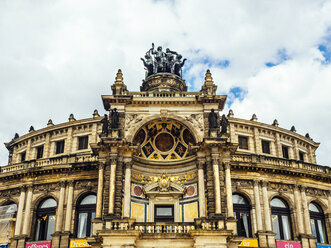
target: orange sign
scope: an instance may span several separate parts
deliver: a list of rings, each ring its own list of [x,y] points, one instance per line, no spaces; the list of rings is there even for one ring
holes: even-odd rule
[[[85,239],[78,239],[74,240],[70,240],[70,248],[83,247],[91,247],[87,242],[87,240]]]

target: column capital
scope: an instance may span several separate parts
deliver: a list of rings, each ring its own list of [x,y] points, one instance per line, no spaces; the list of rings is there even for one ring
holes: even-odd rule
[[[75,181],[73,180],[68,180],[67,183],[69,187],[74,187]]]
[[[211,157],[212,163],[215,164],[219,164],[220,159],[218,154],[212,154]]]
[[[231,165],[230,162],[226,162],[224,163],[224,167],[227,171],[227,169],[231,169]]]
[[[132,163],[133,165],[132,161],[126,161],[124,162],[125,168],[126,169],[131,169],[132,167]]]
[[[205,163],[206,163],[206,159],[204,158],[198,158],[197,161],[197,165],[198,169],[204,169]]]
[[[103,170],[105,166],[106,162],[104,161],[99,161],[99,167],[98,165],[99,170]]]
[[[300,185],[296,184],[295,185],[294,183],[293,188],[295,191],[299,191],[301,187]]]
[[[33,191],[34,185],[30,184],[25,186],[26,187],[28,191]]]
[[[253,185],[255,186],[259,186],[260,180],[253,180]]]
[[[111,154],[109,158],[109,160],[111,165],[116,164],[117,160],[117,155],[113,154]]]
[[[57,183],[60,188],[64,188],[66,185],[66,181],[62,181]]]
[[[269,184],[270,183],[266,181],[262,181],[262,187],[266,187],[267,188]]]
[[[20,191],[21,192],[25,192],[27,190],[27,186],[25,185],[19,187]]]

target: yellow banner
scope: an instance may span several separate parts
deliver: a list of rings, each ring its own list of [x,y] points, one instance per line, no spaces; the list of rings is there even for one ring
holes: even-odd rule
[[[243,239],[239,246],[237,247],[259,247],[258,244],[258,240],[256,239]]]
[[[75,240],[70,240],[70,248],[83,247],[91,247],[87,242],[87,240],[79,239]]]

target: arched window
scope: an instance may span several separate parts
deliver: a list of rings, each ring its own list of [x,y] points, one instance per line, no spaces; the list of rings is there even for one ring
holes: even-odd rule
[[[251,223],[250,212],[251,207],[247,199],[244,197],[238,194],[233,194],[233,198],[232,196],[233,202],[234,216],[237,220],[237,230],[238,236],[248,237],[252,237]]]
[[[15,222],[15,218],[17,210],[17,205],[13,202],[8,202],[1,206],[0,207],[0,243],[2,243],[3,243],[4,247],[8,247],[10,247],[6,244],[10,243],[10,239],[12,238],[14,234]],[[0,247],[3,247],[1,244],[0,245]]]
[[[285,201],[277,197],[272,199],[271,203],[272,221],[273,226],[273,230],[276,235],[275,238],[278,239],[287,240],[291,240],[292,238],[291,222],[290,213],[289,207]]]
[[[76,228],[76,234],[77,238],[81,238],[90,237],[92,236],[92,224],[91,219],[92,221],[95,217],[96,205],[96,195],[92,194],[88,194],[90,195],[86,195],[78,201],[77,207]]]
[[[309,208],[311,223],[312,233],[315,238],[316,238],[318,243],[327,243],[326,231],[325,224],[325,219],[323,211],[319,205],[313,202],[309,204]]]
[[[52,198],[47,198],[40,203],[37,209],[36,215],[37,219],[35,230],[35,240],[51,240],[53,236],[50,236],[54,233],[56,214],[56,209],[57,205],[56,201]]]

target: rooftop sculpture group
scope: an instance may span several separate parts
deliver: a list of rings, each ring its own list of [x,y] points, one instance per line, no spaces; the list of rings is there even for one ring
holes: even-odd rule
[[[160,45],[155,51],[154,48],[154,43],[152,43],[152,48],[147,51],[145,55],[145,59],[141,58],[147,71],[146,76],[147,77],[154,74],[163,72],[172,73],[177,75],[181,77],[182,72],[182,68],[186,60],[187,59],[182,59],[182,55],[174,51],[171,51],[168,47],[165,52],[162,51],[162,47]]]

